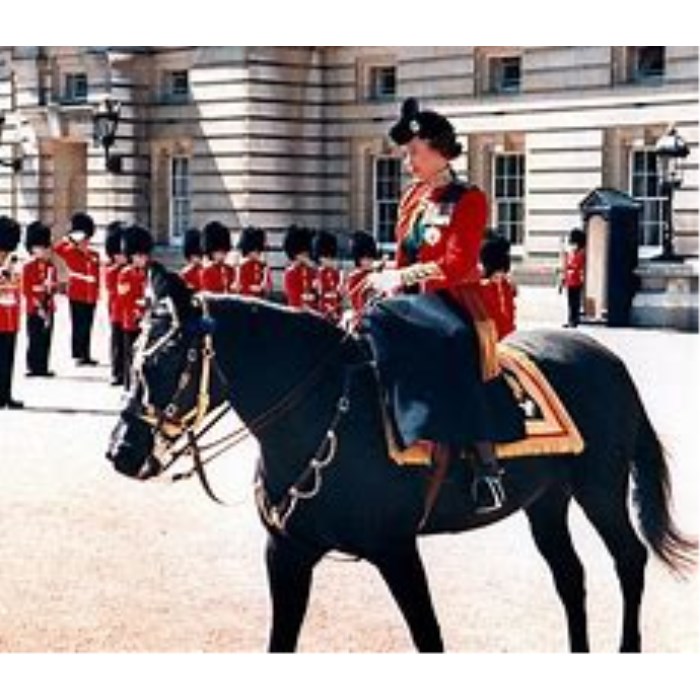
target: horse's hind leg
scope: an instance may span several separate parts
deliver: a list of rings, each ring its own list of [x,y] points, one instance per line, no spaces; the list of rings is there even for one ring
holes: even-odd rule
[[[373,558],[373,562],[378,569],[390,589],[408,624],[417,648],[422,653],[444,653],[444,645],[440,628],[437,620],[423,563],[415,541],[395,548],[379,557]]]
[[[594,527],[603,539],[607,548],[614,559],[624,598],[624,628],[621,649],[621,653],[639,653],[642,649],[640,625],[641,607],[644,593],[646,568],[649,556],[646,548],[638,536],[630,521],[628,499],[628,486],[626,482],[611,488],[601,488],[579,489],[576,494],[576,498]]]
[[[574,548],[568,524],[568,515],[571,497],[566,493],[558,488],[546,494],[526,511],[527,513],[536,545],[550,567],[557,590],[566,610],[571,648],[573,653],[588,653],[590,650],[586,604],[585,574],[583,566]]]

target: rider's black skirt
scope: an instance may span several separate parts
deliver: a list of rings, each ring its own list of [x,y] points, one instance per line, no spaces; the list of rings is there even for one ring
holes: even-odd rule
[[[524,438],[524,417],[503,377],[484,384],[481,371],[478,338],[471,317],[446,295],[440,293],[398,297],[380,302],[367,311],[362,330],[372,346],[378,365],[379,376],[389,408],[404,448],[422,440],[460,446],[468,446],[481,441],[507,444]]]

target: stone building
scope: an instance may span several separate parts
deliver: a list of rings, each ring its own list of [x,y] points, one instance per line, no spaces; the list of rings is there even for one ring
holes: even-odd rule
[[[404,177],[400,160],[385,136],[403,98],[412,95],[453,118],[467,150],[459,169],[491,194],[494,226],[512,238],[521,274],[547,278],[558,264],[564,235],[580,221],[579,204],[594,187],[610,186],[630,193],[644,204],[642,256],[653,256],[660,250],[662,205],[653,145],[669,124],[676,124],[692,150],[676,205],[679,251],[692,256],[698,253],[698,47],[469,47],[0,47],[0,119],[5,118],[0,149],[0,209],[26,222],[39,216],[61,232],[72,210],[88,209],[102,226],[114,218],[135,219],[151,226],[163,246],[177,246],[185,229],[216,217],[236,228],[252,223],[270,229],[275,246],[274,263],[280,265],[279,237],[293,221],[342,233],[367,228],[390,246],[398,197]],[[123,103],[114,153],[123,157],[121,173],[108,173],[102,149],[94,142],[92,116],[96,105],[108,95]],[[22,169],[15,173],[11,165],[21,159]]]

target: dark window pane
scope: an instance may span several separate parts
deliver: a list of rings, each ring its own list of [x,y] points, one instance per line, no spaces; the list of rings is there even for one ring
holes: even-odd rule
[[[664,77],[665,72],[665,47],[637,47],[636,62],[636,69],[637,77],[641,79]]]

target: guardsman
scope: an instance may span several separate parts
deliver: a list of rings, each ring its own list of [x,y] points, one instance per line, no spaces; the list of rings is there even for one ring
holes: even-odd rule
[[[141,325],[146,309],[146,291],[148,270],[154,245],[154,241],[150,232],[138,226],[130,226],[124,233],[123,249],[129,263],[119,272],[118,285],[119,306],[124,338],[124,369],[123,373],[126,389],[130,388],[134,346],[141,332]]]
[[[351,253],[355,265],[355,269],[349,273],[346,285],[346,295],[352,310],[356,316],[360,316],[363,312],[367,302],[368,294],[371,290],[368,283],[370,275],[374,272],[380,258],[378,246],[375,238],[366,232],[357,232],[352,236]]]
[[[226,295],[233,293],[235,282],[235,268],[227,263],[227,258],[232,249],[232,239],[230,230],[219,222],[212,222],[205,227],[203,233],[203,244],[204,252],[208,259],[204,266],[201,276],[202,291],[212,294]]]
[[[343,311],[343,295],[344,287],[343,276],[338,265],[338,241],[335,235],[325,232],[319,232],[314,239],[314,259],[317,265],[316,293],[317,295],[319,312],[332,323],[337,324],[341,322]]]
[[[288,305],[292,308],[318,311],[318,300],[316,290],[317,271],[311,259],[313,239],[313,231],[296,226],[291,226],[286,235],[284,243],[284,249],[290,263],[284,274],[284,289]]]
[[[501,236],[491,235],[484,243],[481,253],[481,261],[484,274],[482,285],[481,295],[489,315],[496,325],[499,342],[516,331],[517,326],[516,317],[516,302],[518,291],[510,276],[512,264],[510,242]]]
[[[202,292],[203,249],[202,251],[202,233],[197,229],[190,229],[185,234],[183,248],[183,254],[187,264],[180,273],[181,278],[184,280],[190,290],[194,292]]]
[[[12,385],[13,381],[16,341],[20,323],[21,289],[21,282],[17,269],[17,261],[14,255],[20,241],[21,233],[19,225],[13,219],[3,216],[0,219],[0,409],[19,410],[24,408],[23,404],[13,398]]]
[[[31,378],[51,378],[55,375],[49,369],[49,363],[55,311],[55,295],[57,291],[57,269],[51,259],[51,230],[39,221],[31,224],[27,229],[25,243],[30,259],[23,267],[22,276],[22,285],[27,321],[27,376]]]
[[[105,270],[105,286],[108,298],[108,309],[110,324],[110,345],[111,379],[112,386],[117,387],[123,386],[125,382],[124,371],[124,345],[125,345],[118,290],[119,273],[127,266],[127,259],[124,253],[124,233],[127,227],[123,222],[116,221],[108,225],[105,244],[105,250],[108,260]]]
[[[245,297],[262,299],[267,297],[271,294],[272,288],[271,276],[265,257],[267,238],[265,230],[258,228],[250,227],[243,230],[238,244],[238,248],[241,258],[237,270],[235,288],[236,293]]]
[[[100,255],[89,246],[95,232],[95,224],[91,217],[83,213],[78,213],[72,217],[71,232],[54,246],[54,250],[66,265],[68,272],[68,287],[67,292],[70,304],[72,327],[72,355],[78,366],[88,367],[97,365],[91,354],[91,339],[96,307],[99,298],[100,284]]]
[[[585,232],[580,229],[575,229],[570,233],[569,244],[570,248],[566,256],[562,288],[566,288],[568,298],[569,320],[566,328],[576,329],[580,325],[585,283],[587,238]]]

